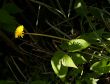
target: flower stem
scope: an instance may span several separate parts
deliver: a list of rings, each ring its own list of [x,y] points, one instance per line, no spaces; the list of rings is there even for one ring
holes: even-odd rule
[[[40,36],[53,38],[61,40],[69,41],[69,39],[67,39],[63,38],[50,35],[43,34],[35,33],[25,33],[23,34],[33,35]]]

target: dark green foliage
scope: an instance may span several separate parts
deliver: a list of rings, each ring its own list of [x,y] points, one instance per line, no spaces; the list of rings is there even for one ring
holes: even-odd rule
[[[100,80],[100,76],[109,73],[110,65],[109,61],[110,59],[110,24],[109,1],[85,0],[43,0],[20,0],[16,1],[12,0],[1,0],[0,17],[0,53],[1,59],[5,60],[2,64],[0,61],[0,67],[5,62],[7,66],[6,68],[0,70],[5,72],[5,69],[9,68],[9,73],[13,75],[10,76],[6,75],[6,79],[2,79],[2,75],[0,80],[0,84],[15,84],[15,82],[19,84],[29,83],[30,84],[97,84],[97,81]],[[14,34],[16,27],[21,24],[25,26],[25,33],[24,38],[16,39],[14,38]],[[106,79],[109,78],[107,75]],[[10,79],[13,80],[14,81],[10,81]]]

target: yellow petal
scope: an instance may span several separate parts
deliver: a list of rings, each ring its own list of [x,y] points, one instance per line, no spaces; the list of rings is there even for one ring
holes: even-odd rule
[[[25,26],[21,25],[17,27],[15,31],[15,38],[22,37],[23,39],[24,33],[24,27]]]

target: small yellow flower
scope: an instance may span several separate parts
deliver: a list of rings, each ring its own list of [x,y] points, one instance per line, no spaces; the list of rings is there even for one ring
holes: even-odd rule
[[[21,25],[17,27],[15,31],[15,38],[22,37],[23,39],[24,33],[24,27],[25,26]]]

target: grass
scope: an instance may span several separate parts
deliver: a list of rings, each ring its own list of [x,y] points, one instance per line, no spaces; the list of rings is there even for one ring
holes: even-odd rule
[[[0,33],[1,31],[0,35],[3,39],[3,43],[1,40],[1,45],[5,42],[6,42],[6,47],[10,49],[10,48],[13,50],[10,50],[9,56],[5,56],[7,67],[11,70],[9,71],[13,76],[12,78],[8,77],[7,76],[7,80],[12,80],[16,82],[22,83],[37,84],[37,83],[42,84],[65,84],[63,83],[68,84],[76,83],[80,82],[81,84],[85,83],[89,84],[93,84],[89,81],[95,81],[93,80],[97,79],[101,80],[99,76],[103,75],[96,72],[98,72],[96,68],[95,67],[95,63],[98,62],[100,66],[102,62],[106,62],[101,59],[104,59],[109,62],[107,59],[109,59],[109,55],[110,51],[109,47],[109,40],[108,40],[110,36],[109,31],[110,30],[109,25],[110,21],[109,20],[110,14],[108,10],[109,10],[109,3],[104,1],[100,1],[100,4],[98,1],[94,1],[94,3],[91,3],[91,1],[81,0],[75,0],[77,1],[72,0],[66,1],[68,2],[61,0],[56,0],[52,1],[50,0],[46,1],[26,0],[27,1],[22,3],[27,5],[26,6],[20,7],[21,4],[19,0],[17,5],[14,0],[10,0],[10,4],[11,3],[15,4],[10,9],[6,8],[8,2],[5,0],[1,11],[5,11],[6,19],[3,15],[4,19],[1,19],[0,24],[3,28],[1,28]],[[69,54],[74,54],[74,52],[70,52],[68,46],[67,46],[69,41],[75,39],[83,39],[91,44],[85,48],[85,44],[84,44],[78,40],[78,42],[71,44],[73,48],[78,43],[80,43],[80,45],[84,46],[84,49],[78,49],[77,53],[75,50],[76,60],[77,60],[78,56],[76,53],[80,54],[79,59],[84,61],[82,57],[80,56],[82,56],[86,59],[86,63],[79,64],[75,63],[78,67],[79,68],[76,72],[69,67],[68,70],[69,71],[66,76],[65,80],[61,81],[54,72],[51,66],[51,59],[54,61],[53,57],[56,51],[61,50],[66,54],[71,55]],[[23,38],[15,39],[13,33],[13,28],[17,28],[14,26],[16,25],[17,27],[19,23],[25,26],[25,34]],[[104,68],[106,72],[102,73],[104,74],[108,73],[110,72],[106,70],[107,65],[105,63]],[[16,13],[12,14],[10,13],[14,10],[15,5],[16,5]],[[94,77],[92,76],[92,72],[97,74],[99,74]],[[13,22],[13,26],[9,26],[11,22],[15,21],[15,24]],[[85,64],[89,69],[89,70],[84,69]],[[6,53],[5,49],[0,53]],[[8,19],[10,22],[7,22],[7,17],[11,19]],[[69,60],[72,59],[67,56],[68,60]],[[11,47],[7,45],[9,42]],[[70,66],[67,63],[66,67]],[[94,78],[89,80],[88,78],[92,78],[90,77]],[[66,41],[68,43],[65,45]],[[29,14],[30,15],[25,15],[25,14]],[[0,15],[1,18],[3,16],[1,15]],[[5,27],[6,27],[8,28],[6,30]],[[61,47],[63,44],[63,48]],[[90,67],[92,67],[91,71]],[[9,27],[5,26],[8,25]],[[11,32],[11,35],[7,35],[10,34]],[[2,54],[1,57],[3,57]],[[89,74],[89,76],[86,75]],[[97,67],[100,68],[102,67]],[[82,70],[83,72],[80,71]]]

